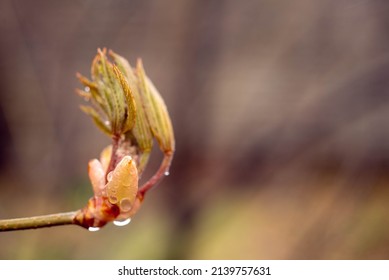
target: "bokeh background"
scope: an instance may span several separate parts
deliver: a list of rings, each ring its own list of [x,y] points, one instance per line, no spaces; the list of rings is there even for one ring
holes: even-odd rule
[[[78,84],[74,73],[89,74],[90,63],[98,47],[111,48],[134,64],[137,57],[142,57],[147,72],[165,99],[174,125],[177,149],[169,177],[148,195],[141,210],[127,227],[109,225],[95,234],[74,226],[15,232],[0,233],[0,259],[389,259],[389,253],[389,1],[359,0],[232,1],[197,0],[137,1],[111,0],[97,1],[1,0],[0,9],[0,219],[74,210],[83,207],[92,193],[86,173],[88,160],[95,157],[109,141],[77,107],[82,101],[73,93]],[[156,148],[147,175],[156,170],[161,156]]]

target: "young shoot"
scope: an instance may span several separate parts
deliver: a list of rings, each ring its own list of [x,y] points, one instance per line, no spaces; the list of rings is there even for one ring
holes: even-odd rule
[[[89,200],[84,208],[71,212],[24,218],[0,220],[0,231],[22,230],[71,224],[82,226],[90,231],[97,231],[111,221],[116,225],[121,226],[128,224],[139,209],[147,192],[169,174],[169,169],[175,149],[175,140],[171,121],[163,99],[145,72],[142,62],[139,58],[136,67],[132,67],[127,60],[112,51],[98,50],[91,67],[91,80],[77,73],[83,88],[75,91],[86,100],[87,105],[80,105],[81,110],[91,117],[95,124],[100,129],[112,139],[112,144],[102,150],[99,159],[90,160],[88,166],[88,173],[94,194]],[[159,168],[143,185],[139,186],[139,181],[148,163],[155,139],[164,156]]]

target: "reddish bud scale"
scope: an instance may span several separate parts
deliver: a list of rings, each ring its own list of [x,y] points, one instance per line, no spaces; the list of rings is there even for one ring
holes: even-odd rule
[[[101,227],[105,225],[105,224],[114,220],[119,216],[120,210],[118,206],[114,205],[109,202],[107,197],[101,197],[97,198],[93,196],[88,202],[87,206],[82,209],[75,217],[75,223],[85,228],[96,227]]]

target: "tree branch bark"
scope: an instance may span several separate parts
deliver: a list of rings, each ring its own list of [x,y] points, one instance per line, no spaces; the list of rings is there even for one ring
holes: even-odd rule
[[[64,225],[77,224],[76,217],[79,211],[69,212],[61,213],[46,215],[31,217],[11,219],[0,220],[0,232],[5,231],[14,231],[19,230],[34,229],[48,227],[59,226]]]

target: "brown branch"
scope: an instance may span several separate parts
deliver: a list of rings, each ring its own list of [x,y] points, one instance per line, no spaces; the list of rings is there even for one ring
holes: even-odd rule
[[[75,211],[71,212],[61,213],[46,215],[32,217],[11,219],[0,220],[0,232],[5,231],[14,231],[19,230],[34,229],[48,227],[67,225],[73,224],[77,224],[75,219],[79,211]]]

